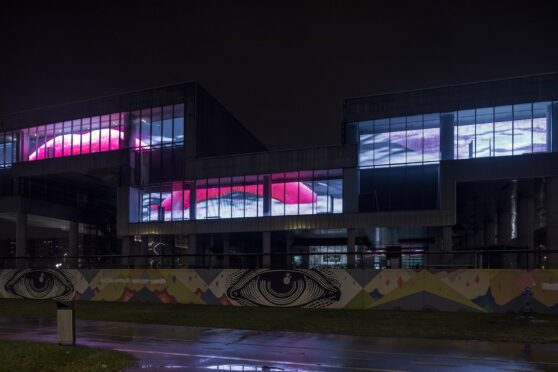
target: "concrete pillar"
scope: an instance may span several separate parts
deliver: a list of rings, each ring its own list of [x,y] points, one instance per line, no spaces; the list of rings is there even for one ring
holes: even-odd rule
[[[286,268],[291,268],[292,266],[292,259],[291,248],[293,244],[293,238],[291,233],[290,232],[286,232],[285,250],[286,260]]]
[[[139,258],[138,262],[143,262],[143,265],[137,265],[140,267],[150,268],[149,261],[149,257],[147,257],[148,254],[148,236],[142,234],[141,239],[141,250],[138,255],[145,255],[146,257],[144,258]]]
[[[271,232],[267,231],[263,232],[262,233],[262,267],[265,268],[270,268],[271,266],[271,255],[270,257],[271,249]]]
[[[122,257],[121,264],[123,268],[127,268],[131,266],[132,266],[133,262],[132,261],[129,257],[125,257],[131,255],[131,237],[127,236],[125,236],[121,238],[121,255]]]
[[[188,249],[187,254],[189,255],[186,260],[189,267],[203,267],[203,258],[194,255],[198,254],[197,238],[196,234],[191,234],[189,235],[188,236]]]
[[[442,113],[440,116],[440,151],[442,160],[450,160],[454,159],[454,113]]]
[[[76,268],[78,263],[77,257],[79,254],[79,226],[78,222],[74,221],[69,221],[69,255],[71,259],[69,263],[71,267]]]
[[[546,188],[545,192],[546,196],[545,206],[546,212],[546,248],[549,250],[554,250],[558,252],[558,177],[550,177],[546,179]],[[549,253],[547,256],[547,261],[546,268],[558,268],[558,253]]]
[[[355,247],[356,235],[356,231],[354,228],[350,228],[348,229],[347,230],[347,267],[350,268],[355,268],[355,254],[356,250]]]
[[[226,269],[230,268],[230,244],[229,235],[225,234],[223,238],[223,268]]]
[[[345,213],[354,212],[358,212],[359,205],[360,183],[360,173],[359,169],[355,168],[348,168],[343,170],[343,212]]]
[[[495,195],[489,194],[485,199],[484,222],[484,245],[488,247],[495,245],[497,240],[497,219],[498,221],[497,212],[497,208],[496,204]]]
[[[17,212],[16,217],[16,257],[23,258],[27,257],[28,253],[27,248],[27,214],[22,212]],[[25,259],[20,259],[15,262],[17,267],[26,267],[29,261]]]
[[[534,249],[534,200],[531,198],[520,198],[518,202],[518,244],[522,247],[526,247],[530,254],[525,255],[520,255],[528,261],[523,263],[529,268],[532,268],[534,261],[534,257],[533,253]]]

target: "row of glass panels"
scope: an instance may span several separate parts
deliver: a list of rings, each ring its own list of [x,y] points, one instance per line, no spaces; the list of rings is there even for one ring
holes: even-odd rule
[[[526,154],[549,151],[548,131],[552,105],[557,102],[541,102],[463,110],[446,113],[436,113],[363,121],[347,124],[355,127],[358,134],[359,156],[360,167],[383,167],[434,163],[440,161],[440,127],[443,120],[453,127],[453,159],[459,159]]]
[[[127,148],[144,149],[165,146],[178,146],[184,144],[184,104],[162,106],[149,108],[130,112],[113,113],[42,125],[6,133],[0,133],[0,167],[6,167],[17,161],[30,161],[116,150]],[[19,143],[20,153],[15,155]]]
[[[272,216],[342,213],[342,170],[317,170],[234,177],[229,177],[151,184],[139,189],[131,188],[129,222],[170,221],[190,220],[192,215],[197,219],[215,219]],[[190,195],[195,185],[195,198]],[[191,208],[195,208],[195,213],[191,213]]]

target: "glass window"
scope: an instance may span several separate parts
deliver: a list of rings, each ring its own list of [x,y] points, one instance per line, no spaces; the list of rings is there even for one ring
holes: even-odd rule
[[[370,167],[374,166],[373,136],[374,134],[374,125],[373,121],[363,121],[358,124],[359,130],[359,165],[362,167]]]
[[[232,218],[232,179],[229,177],[224,177],[219,179],[219,218]]]
[[[406,130],[406,125],[407,125],[405,117],[401,117],[397,118],[393,118],[389,119],[390,127],[389,132],[390,142],[389,146],[390,146],[389,152],[390,156],[390,164],[403,164],[406,162],[407,150],[407,142],[408,138]]]
[[[243,176],[239,177],[232,177],[232,191],[231,195],[232,209],[232,218],[240,218],[244,217],[245,205],[245,180]]]
[[[512,123],[513,115],[512,106],[498,106],[494,108],[495,124],[494,123],[495,154],[497,156],[503,156],[512,155],[513,133]]]
[[[533,104],[533,152],[544,152],[549,151],[547,144],[547,133],[548,129],[547,122],[547,118],[549,107],[552,104],[549,102],[539,102]]]
[[[389,119],[382,119],[378,120],[374,120],[374,126],[372,139],[374,166],[385,166],[389,165],[390,161],[390,134]]]
[[[162,143],[164,144],[171,145],[173,142],[173,106],[164,106],[163,109],[162,135]]]
[[[283,202],[285,199],[285,190],[286,186],[285,181],[285,173],[272,173],[271,200],[271,212],[272,216],[281,216],[285,215],[285,203]]]
[[[475,140],[475,110],[461,110],[456,114],[458,115],[457,136],[458,150],[457,155],[457,159],[465,159],[474,158],[476,145]]]
[[[100,116],[96,116],[91,118],[90,146],[91,152],[91,153],[95,153],[100,151],[100,145],[101,139],[100,134],[101,130],[100,126],[101,124],[101,120]]]
[[[245,201],[245,217],[255,217],[263,215],[263,183],[258,183],[258,177],[254,175],[250,176],[245,176],[245,191],[244,195]]]
[[[402,138],[398,138],[397,141],[400,141],[407,149],[407,156],[406,163],[423,163],[423,120],[422,115],[416,115],[414,116],[410,116],[406,118],[407,122],[407,132],[402,132],[398,137],[406,136],[406,141]]]
[[[494,109],[492,107],[488,108],[476,109],[476,157],[485,157],[494,156]]]
[[[140,141],[140,148],[146,149],[151,146],[150,135],[151,137],[150,129],[151,111],[152,110],[148,109],[141,110]]]
[[[196,219],[207,219],[207,202],[206,204],[207,198],[207,180],[199,180],[195,181],[196,183]]]
[[[437,112],[436,114],[428,114],[423,116],[423,162],[436,162],[440,160],[440,116]]]
[[[155,146],[160,145],[164,143],[162,139],[162,112],[161,107],[156,107],[151,109],[151,146]]]
[[[178,144],[183,144],[184,140],[184,104],[179,104],[174,105],[174,109],[173,132],[173,141]]]
[[[514,119],[513,126],[513,154],[515,155],[527,153],[532,153],[532,104],[522,104],[520,105],[514,105],[513,108]]]

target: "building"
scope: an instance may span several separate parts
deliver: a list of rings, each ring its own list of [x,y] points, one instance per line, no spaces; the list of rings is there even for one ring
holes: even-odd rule
[[[270,151],[197,83],[188,83],[33,110],[2,117],[0,127],[0,256],[5,267],[20,265],[80,267],[226,267],[237,268],[270,267],[280,268],[351,267],[375,268],[456,267],[554,267],[558,266],[558,73],[344,100],[343,107],[342,145],[294,150]]]

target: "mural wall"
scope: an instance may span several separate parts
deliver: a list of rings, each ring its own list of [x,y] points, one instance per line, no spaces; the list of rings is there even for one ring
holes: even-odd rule
[[[254,270],[169,269],[155,270],[130,269],[74,270],[40,269],[0,270],[0,297],[11,298],[56,299],[95,301],[149,302],[222,305],[322,308],[382,309],[463,311],[480,312],[496,312],[521,311],[527,302],[536,313],[558,313],[558,270],[463,270],[441,271],[417,270],[351,270],[337,269],[305,270],[301,269],[283,270],[266,269]]]

